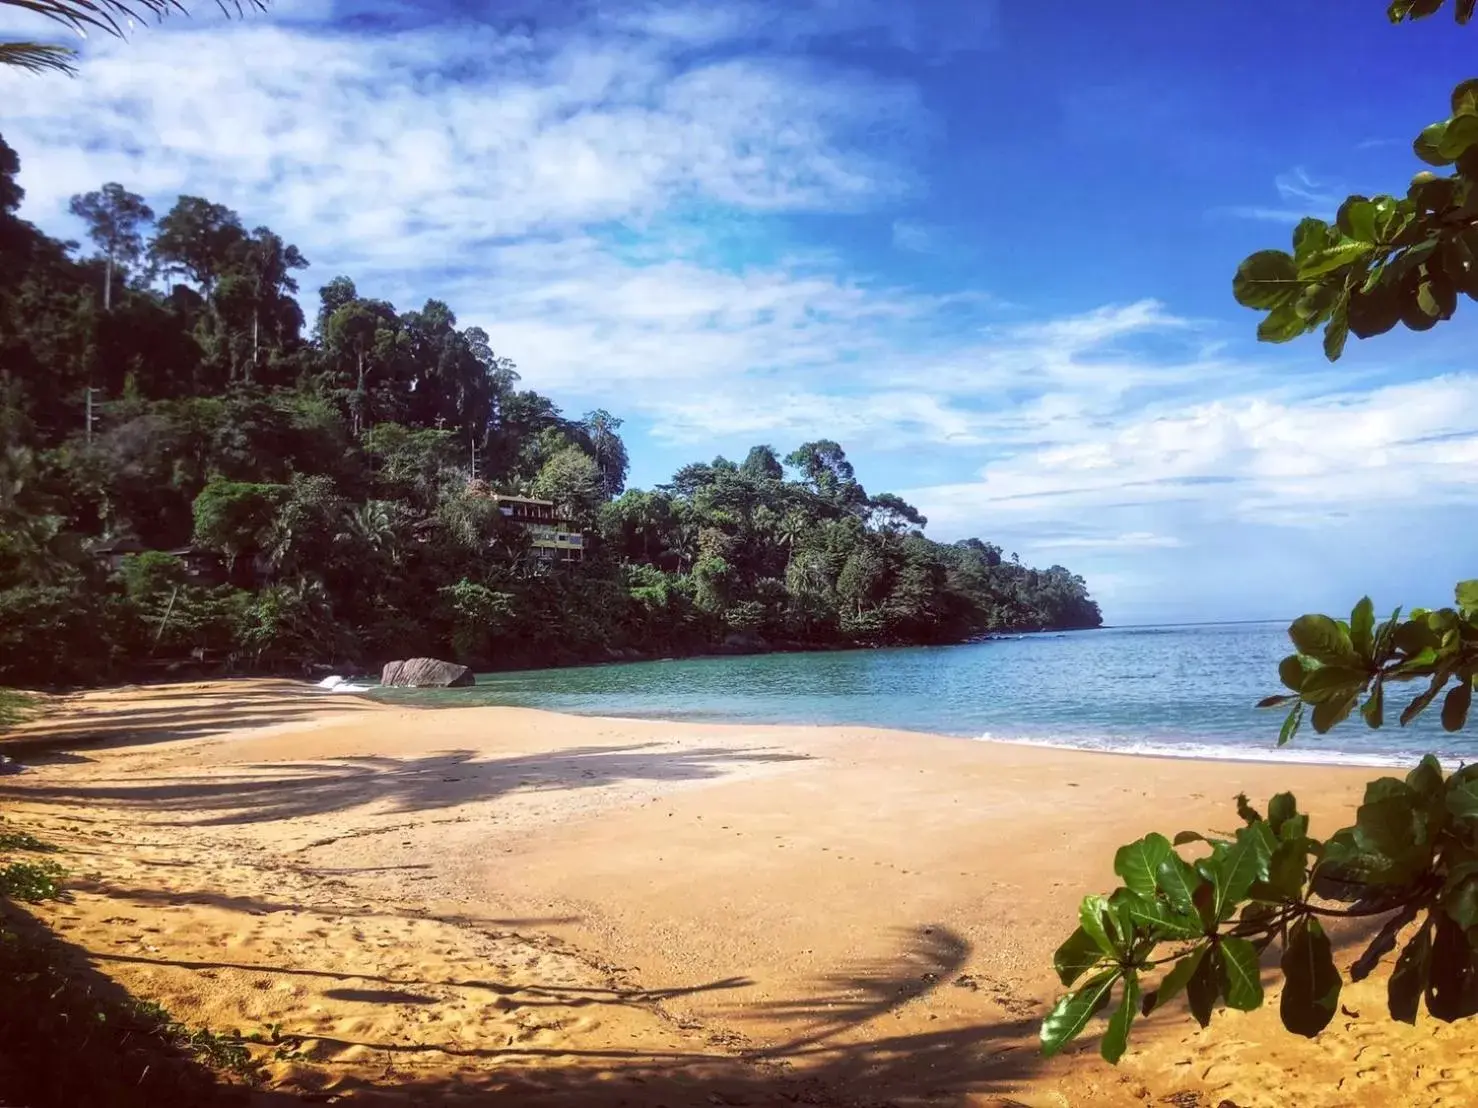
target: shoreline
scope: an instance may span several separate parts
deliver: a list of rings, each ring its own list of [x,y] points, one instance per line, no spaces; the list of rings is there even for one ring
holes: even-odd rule
[[[1224,830],[1236,823],[1232,796],[1292,789],[1323,831],[1349,822],[1366,770],[1114,755],[856,727],[666,723],[485,706],[429,712],[328,695],[289,681],[245,681],[92,693],[19,731],[33,740],[91,740],[0,781],[8,818],[61,846],[71,899],[34,910],[101,973],[194,1026],[249,1031],[279,1024],[291,1051],[262,1050],[270,1088],[378,1103],[387,1096],[477,1104],[636,1105],[927,1103],[948,1107],[1139,1105],[1173,1098],[1209,1105],[1396,1103],[1401,1093],[1471,1069],[1462,1036],[1424,1020],[1414,1029],[1380,1020],[1387,967],[1346,991],[1346,1004],[1367,1014],[1308,1043],[1278,1030],[1276,994],[1255,1014],[1221,1013],[1203,1033],[1178,1009],[1150,1019],[1118,1069],[1098,1061],[1092,1038],[1050,1063],[1035,1055],[1036,1023],[1058,991],[1051,952],[1071,930],[1081,895],[1111,887],[1114,850],[1151,830]]]

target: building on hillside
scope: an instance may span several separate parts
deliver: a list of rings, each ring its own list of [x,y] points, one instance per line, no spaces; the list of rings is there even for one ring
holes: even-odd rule
[[[572,521],[560,517],[553,501],[506,494],[493,493],[491,499],[505,518],[521,527],[529,536],[532,555],[537,563],[550,566],[578,564],[583,561],[585,547],[583,534]]]

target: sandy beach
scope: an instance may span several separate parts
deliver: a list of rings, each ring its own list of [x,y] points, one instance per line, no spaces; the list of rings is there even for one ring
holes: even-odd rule
[[[83,693],[0,740],[31,768],[0,780],[5,817],[62,847],[70,898],[32,909],[108,977],[196,1026],[277,1034],[279,1048],[263,1048],[270,1094],[332,1094],[347,1103],[643,1105],[1219,1106],[1456,1105],[1472,1103],[1478,1042],[1464,1025],[1394,1025],[1383,1015],[1386,969],[1344,992],[1344,1012],[1318,1040],[1294,1039],[1277,1025],[1276,992],[1259,1013],[1221,1013],[1201,1032],[1178,1005],[1140,1024],[1132,1051],[1116,1069],[1097,1059],[1095,1034],[1057,1060],[1037,1056],[1036,1023],[1057,992],[1050,953],[1071,929],[1080,895],[1111,887],[1114,848],[1150,830],[1231,829],[1239,789],[1258,802],[1289,784],[1323,830],[1347,821],[1372,770],[1131,758],[854,728],[719,726],[571,717],[514,708],[404,710],[280,681],[237,681]]]

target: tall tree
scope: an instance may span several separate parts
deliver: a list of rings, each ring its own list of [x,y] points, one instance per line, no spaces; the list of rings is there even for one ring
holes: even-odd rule
[[[142,228],[153,221],[155,214],[142,197],[125,189],[118,183],[106,183],[100,190],[73,196],[70,202],[70,211],[87,223],[88,234],[105,260],[105,275],[103,289],[104,312],[111,311],[115,270],[126,277],[131,267],[137,264],[143,253],[144,245]]]
[[[603,408],[585,414],[581,424],[589,439],[594,460],[600,472],[602,493],[606,500],[613,499],[624,491],[629,462],[626,448],[619,434],[619,429],[624,421],[612,415]]]
[[[196,283],[208,302],[212,300],[216,284],[231,265],[234,252],[247,236],[237,214],[227,207],[193,196],[181,196],[173,207],[158,222],[156,235],[148,250],[151,263],[159,273],[184,275]]]

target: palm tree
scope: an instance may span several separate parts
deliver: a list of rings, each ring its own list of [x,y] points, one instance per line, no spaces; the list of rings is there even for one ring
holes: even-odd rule
[[[189,14],[181,0],[0,0],[0,4],[17,7],[49,18],[84,36],[89,29],[97,29],[120,38],[125,37],[126,28],[148,16],[158,20],[172,13]],[[76,51],[63,46],[30,42],[0,43],[0,65],[12,65],[35,72],[58,71],[74,75]],[[216,0],[218,6],[229,18],[233,13],[239,17],[249,8],[265,11],[269,0]]]

